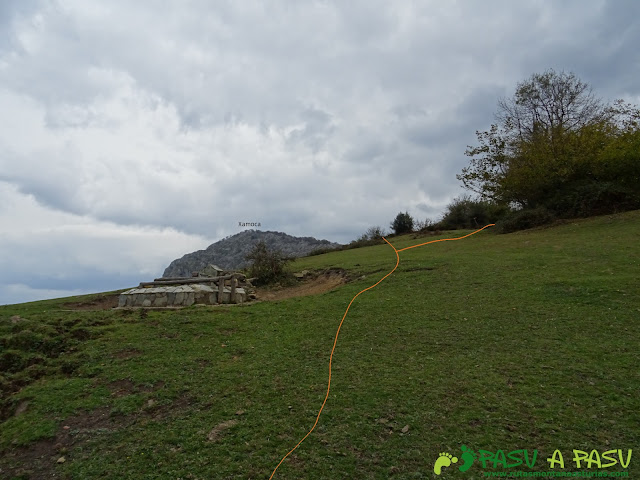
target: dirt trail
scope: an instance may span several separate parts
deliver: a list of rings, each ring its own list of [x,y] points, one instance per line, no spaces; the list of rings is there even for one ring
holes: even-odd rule
[[[259,301],[274,301],[297,297],[320,294],[331,290],[342,284],[346,283],[348,280],[346,273],[341,270],[329,270],[321,273],[311,274],[308,278],[301,281],[297,284],[289,287],[283,287],[276,289],[258,288],[256,292]]]
[[[101,310],[109,310],[118,306],[119,294],[105,294],[88,301],[64,303],[64,308],[72,310],[88,311]]]

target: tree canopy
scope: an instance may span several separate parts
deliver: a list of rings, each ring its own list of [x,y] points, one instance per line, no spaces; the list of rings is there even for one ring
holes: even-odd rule
[[[482,199],[523,208],[546,207],[561,215],[589,215],[602,210],[640,208],[640,112],[637,107],[618,101],[610,105],[595,96],[590,86],[578,79],[574,74],[549,70],[541,74],[536,74],[518,84],[513,97],[499,100],[496,121],[489,130],[476,132],[479,145],[469,146],[465,154],[471,158],[470,163],[457,177],[465,187],[479,195]]]
[[[412,216],[406,212],[400,212],[391,223],[390,226],[396,235],[397,234],[409,233],[413,231],[414,224],[414,220]]]

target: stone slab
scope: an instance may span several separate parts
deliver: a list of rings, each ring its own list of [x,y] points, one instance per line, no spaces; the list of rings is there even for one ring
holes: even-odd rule
[[[186,285],[134,288],[122,293],[119,297],[118,307],[156,307],[189,306],[195,304],[218,304],[218,288],[214,286],[203,284],[190,284]],[[247,299],[245,289],[240,287],[236,288],[234,299],[231,299],[231,291],[229,287],[223,287],[222,303],[243,303]]]

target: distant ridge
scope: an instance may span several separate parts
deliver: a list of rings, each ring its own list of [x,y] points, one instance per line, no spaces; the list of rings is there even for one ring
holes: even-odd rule
[[[295,237],[281,232],[253,230],[246,230],[213,243],[205,249],[186,254],[182,257],[171,262],[164,272],[162,277],[191,276],[191,273],[202,270],[209,264],[214,264],[226,269],[239,269],[247,265],[246,256],[259,241],[264,241],[269,249],[279,249],[285,256],[294,257],[304,256],[316,249],[323,248],[336,248],[341,245],[325,240],[319,240],[312,237]]]

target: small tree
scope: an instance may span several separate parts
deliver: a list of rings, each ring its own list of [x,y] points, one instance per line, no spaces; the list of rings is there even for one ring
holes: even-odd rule
[[[377,226],[373,226],[368,229],[365,233],[365,235],[367,240],[374,241],[381,240],[385,233],[381,227]]]
[[[252,250],[245,258],[252,262],[248,270],[250,277],[255,277],[258,284],[266,284],[285,279],[290,275],[286,267],[290,259],[285,257],[279,249],[270,250],[264,241],[257,242]]]
[[[423,221],[417,220],[414,223],[414,230],[420,232],[431,231],[435,231],[438,225],[436,221],[430,218],[426,218]]]
[[[378,226],[374,226],[367,229],[368,230],[355,240],[351,241],[346,248],[357,248],[374,245],[381,243],[383,243],[383,236],[385,233],[382,228]]]
[[[395,218],[391,225],[390,225],[395,234],[409,233],[413,231],[414,219],[406,212],[404,213],[400,212]]]

